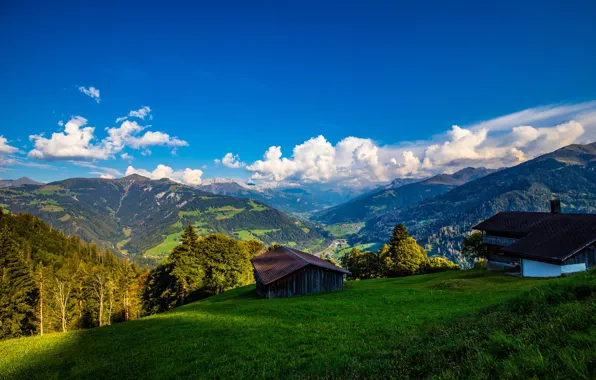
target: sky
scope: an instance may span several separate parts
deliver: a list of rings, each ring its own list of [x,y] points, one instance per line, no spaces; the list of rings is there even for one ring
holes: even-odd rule
[[[307,1],[235,1],[146,3],[121,1],[37,2],[6,0],[0,3],[0,178],[28,177],[45,182],[74,177],[120,177],[134,172],[154,178],[166,177],[195,186],[213,177],[238,178],[268,185],[316,183],[355,187],[387,182],[396,177],[420,177],[470,166],[502,167],[514,165],[568,144],[596,142],[596,1],[489,2]]]

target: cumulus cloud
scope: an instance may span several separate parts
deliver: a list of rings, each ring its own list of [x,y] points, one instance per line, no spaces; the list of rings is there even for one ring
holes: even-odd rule
[[[334,146],[321,135],[294,147],[293,153],[291,158],[282,157],[281,146],[271,146],[265,153],[262,160],[257,161],[246,168],[253,173],[252,178],[256,180],[270,180],[274,181],[295,180],[309,182],[328,182],[343,179],[352,179],[356,177],[363,181],[369,181],[376,182],[388,180],[386,166],[381,161],[378,147],[372,140],[354,137],[348,137],[342,140]]]
[[[64,125],[64,132],[53,133],[51,138],[46,138],[41,135],[31,135],[30,139],[34,144],[34,149],[30,151],[28,155],[33,158],[50,160],[55,159],[104,159],[108,158],[110,151],[101,146],[95,145],[92,143],[95,127],[87,126],[87,119],[80,116],[75,116]]]
[[[403,142],[399,146],[381,145],[370,139],[354,137],[345,138],[334,145],[322,136],[314,137],[294,147],[291,157],[283,157],[281,146],[270,146],[262,158],[247,166],[253,180],[267,182],[340,182],[347,186],[356,186],[389,180],[398,177],[417,177],[458,170],[466,166],[482,166],[493,168],[515,165],[543,154],[573,143],[592,143],[596,137],[596,101],[572,105],[538,107],[466,126],[452,126],[448,131],[427,141]]]
[[[153,146],[179,147],[188,146],[187,142],[158,131],[148,131],[141,133],[147,128],[134,121],[125,120],[119,127],[106,128],[108,136],[97,142],[95,138],[95,128],[87,125],[88,120],[80,116],[74,116],[64,125],[64,132],[53,133],[51,137],[47,138],[42,135],[33,135],[29,138],[34,144],[34,149],[29,152],[29,157],[45,160],[79,159],[107,159],[122,151],[127,146],[137,149],[144,149],[148,152],[148,147]]]
[[[100,103],[100,92],[98,88],[92,87],[86,88],[82,86],[78,87],[79,91],[92,98],[93,99],[98,103]]]
[[[116,119],[116,123],[119,123],[125,120],[130,117],[133,117],[138,118],[144,120],[147,115],[150,120],[153,118],[151,114],[151,110],[149,106],[144,106],[138,110],[131,110],[128,114],[127,116],[120,117]]]
[[[194,186],[200,185],[202,182],[203,171],[199,169],[193,169],[187,168],[183,170],[175,170],[167,165],[159,164],[152,172],[144,169],[137,169],[131,166],[128,167],[126,171],[126,176],[133,174],[141,175],[153,179],[158,179],[167,178],[173,181]]]
[[[9,155],[15,153],[19,151],[19,149],[10,145],[9,144],[7,139],[1,135],[0,136],[0,155]]]
[[[239,155],[235,155],[232,153],[227,153],[221,160],[219,159],[215,159],[214,162],[216,164],[221,164],[226,167],[231,168],[241,168],[246,166],[246,164],[245,163],[240,161]]]

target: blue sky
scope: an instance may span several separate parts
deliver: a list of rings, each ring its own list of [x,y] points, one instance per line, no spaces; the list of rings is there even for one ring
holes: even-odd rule
[[[593,70],[596,59],[595,1],[539,2],[456,2],[349,2],[301,1],[181,3],[156,7],[149,4],[118,2],[8,2],[2,2],[0,16],[0,46],[2,53],[0,76],[0,177],[13,178],[26,175],[44,182],[74,176],[122,175],[133,171],[195,183],[217,176],[248,178],[265,182],[340,182],[348,186],[385,181],[398,176],[418,176],[456,169],[464,165],[504,166],[517,163],[569,142],[587,142],[596,139],[596,75]],[[69,150],[53,144],[52,133],[65,133],[59,121],[67,122],[74,117],[84,118],[88,123],[75,122],[76,128],[94,127],[88,144]],[[115,120],[147,106],[152,111],[143,118],[129,117],[140,128],[115,147],[112,140],[108,148],[106,128],[122,128]],[[239,155],[239,161],[213,162],[227,154]],[[99,100],[84,93],[91,87],[99,91]],[[153,141],[146,133],[162,133]]]

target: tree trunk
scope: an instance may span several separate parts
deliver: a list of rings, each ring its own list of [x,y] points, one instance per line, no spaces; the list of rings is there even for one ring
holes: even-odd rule
[[[41,275],[40,288],[40,334],[42,337],[44,332],[43,325],[43,275]]]

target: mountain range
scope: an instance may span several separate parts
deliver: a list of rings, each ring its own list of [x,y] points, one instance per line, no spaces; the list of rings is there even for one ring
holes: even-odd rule
[[[360,189],[344,188],[318,184],[306,184],[299,187],[295,186],[275,187],[266,187],[236,179],[217,178],[206,180],[197,188],[204,191],[217,194],[252,199],[266,204],[282,211],[306,218],[310,216],[310,213],[339,204],[359,195],[365,190]]]
[[[417,180],[397,179],[382,189],[368,193],[342,204],[321,211],[313,215],[313,220],[327,224],[362,222],[400,209],[420,202],[428,198],[442,194],[456,187],[487,175],[495,171],[491,169],[469,167],[452,174],[440,174],[424,180]]]
[[[27,185],[43,185],[43,183],[35,181],[27,177],[22,177],[15,180],[1,180],[0,178],[0,188],[12,187],[16,186]]]
[[[427,198],[418,203],[378,216],[368,221],[352,242],[382,242],[387,240],[393,227],[399,223],[403,223],[414,237],[429,250],[429,254],[438,254],[459,260],[459,247],[464,235],[477,223],[501,211],[549,211],[549,199],[558,198],[562,203],[562,212],[596,213],[596,143],[584,145],[571,145],[513,167],[501,170],[466,183],[442,194]]]
[[[118,179],[76,178],[40,185],[28,184],[0,189],[0,206],[14,213],[28,212],[41,218],[69,234],[77,234],[86,240],[117,249],[120,253],[137,258],[142,256],[159,259],[165,256],[178,242],[178,238],[184,226],[190,222],[195,226],[200,234],[222,233],[244,240],[257,239],[266,244],[277,243],[308,249],[323,244],[325,238],[307,222],[297,220],[280,211],[258,201],[210,193],[166,179],[152,180],[136,174]]]

